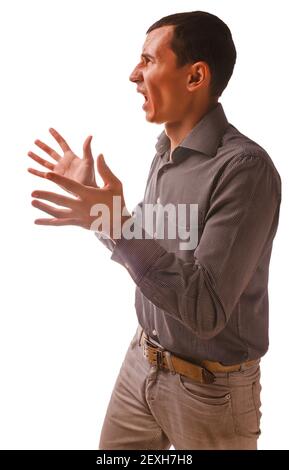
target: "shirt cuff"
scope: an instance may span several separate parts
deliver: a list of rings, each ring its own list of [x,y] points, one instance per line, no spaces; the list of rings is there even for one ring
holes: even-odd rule
[[[115,241],[115,245],[110,258],[115,261],[124,266],[129,272],[134,281],[138,285],[148,270],[156,261],[161,256],[166,253],[166,250],[157,242],[141,227],[141,238],[134,238],[128,239],[123,237],[123,235]]]

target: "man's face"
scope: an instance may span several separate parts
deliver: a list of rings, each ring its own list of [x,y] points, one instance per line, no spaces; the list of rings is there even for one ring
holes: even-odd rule
[[[131,81],[137,83],[137,89],[145,95],[147,99],[143,106],[146,113],[146,120],[150,122],[159,123],[176,122],[181,120],[186,112],[190,107],[192,103],[192,97],[186,85],[188,78],[189,64],[180,68],[176,68],[177,57],[170,47],[170,42],[172,38],[174,26],[170,26],[161,27],[148,33],[144,44],[140,61],[131,74],[129,78]]]

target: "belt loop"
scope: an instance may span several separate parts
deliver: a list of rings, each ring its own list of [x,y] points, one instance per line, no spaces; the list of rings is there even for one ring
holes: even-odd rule
[[[139,336],[138,343],[139,347],[141,345],[141,341],[144,331],[144,330],[140,325],[139,328]]]
[[[165,354],[170,370],[174,376],[176,373],[176,372],[172,362],[171,355],[170,351],[167,351],[167,350],[162,353]]]
[[[238,372],[243,372],[245,369],[244,365],[245,367],[245,365],[246,364],[242,363],[241,362],[240,367]]]

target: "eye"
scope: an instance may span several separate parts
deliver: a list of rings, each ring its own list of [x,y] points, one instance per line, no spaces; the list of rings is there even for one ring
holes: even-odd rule
[[[151,62],[151,60],[147,57],[142,57],[142,60],[146,63]]]

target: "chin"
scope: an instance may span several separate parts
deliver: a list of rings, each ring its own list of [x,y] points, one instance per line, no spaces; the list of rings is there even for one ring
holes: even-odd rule
[[[147,122],[154,123],[159,123],[164,121],[159,121],[159,117],[158,117],[154,107],[150,104],[150,105],[146,111],[145,109],[145,118]]]
[[[151,118],[147,113],[145,116],[146,121],[149,122],[154,123],[155,121],[155,120],[153,116]]]
[[[158,124],[161,124],[165,122],[165,120],[160,117],[156,116],[155,114],[151,115],[150,113],[146,113],[146,115],[145,117],[147,122]]]

